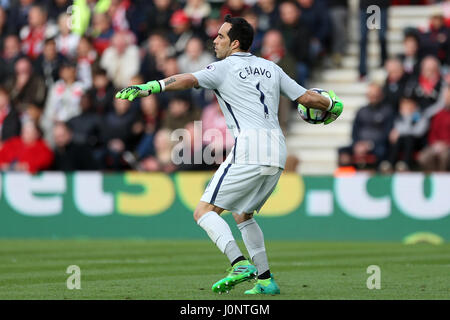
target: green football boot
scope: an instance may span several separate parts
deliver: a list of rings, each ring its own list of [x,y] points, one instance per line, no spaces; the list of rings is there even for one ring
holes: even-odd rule
[[[240,261],[233,266],[226,270],[229,272],[227,276],[213,284],[212,289],[213,292],[221,293],[230,291],[236,285],[245,281],[248,281],[257,277],[257,268],[253,265],[247,260],[242,260],[244,261]]]
[[[280,294],[280,290],[277,284],[274,279],[273,275],[271,275],[271,278],[262,280],[258,278],[257,282],[253,288],[249,290],[245,291],[245,294],[269,294],[271,295]]]

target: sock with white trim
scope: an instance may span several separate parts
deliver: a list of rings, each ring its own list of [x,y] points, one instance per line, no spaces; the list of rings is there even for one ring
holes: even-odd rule
[[[262,231],[254,218],[252,218],[237,225],[242,234],[242,238],[246,247],[250,257],[253,262],[258,270],[258,275],[263,275],[270,274],[268,261],[266,252],[265,248],[263,232]]]

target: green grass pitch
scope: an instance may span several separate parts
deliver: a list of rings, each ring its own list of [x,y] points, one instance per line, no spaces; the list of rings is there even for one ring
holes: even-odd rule
[[[98,240],[0,240],[0,299],[162,299],[166,300],[203,299],[365,299],[450,299],[450,244],[436,246],[427,244],[407,245],[396,243],[355,243],[266,241],[271,269],[281,289],[281,296],[247,296],[242,293],[253,285],[248,282],[242,283],[228,294],[217,295],[211,291],[211,285],[225,275],[225,269],[229,266],[226,258],[210,241]],[[81,290],[67,290],[66,281],[69,276],[66,272],[68,265],[78,265],[81,270]],[[381,289],[367,289],[366,282],[368,277],[367,268],[371,265],[378,265],[381,270]],[[241,241],[241,249],[246,253]]]

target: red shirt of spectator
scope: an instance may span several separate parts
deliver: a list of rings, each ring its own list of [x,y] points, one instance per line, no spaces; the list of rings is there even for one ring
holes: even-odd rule
[[[20,137],[14,137],[6,140],[0,149],[0,166],[2,170],[26,171],[30,173],[35,173],[41,170],[44,170],[50,167],[53,161],[53,153],[42,138],[40,133],[35,124],[31,121],[23,124],[22,132]]]
[[[450,107],[447,106],[434,116],[431,123],[430,130],[428,138],[429,144],[433,144],[439,142],[445,142],[450,147]]]

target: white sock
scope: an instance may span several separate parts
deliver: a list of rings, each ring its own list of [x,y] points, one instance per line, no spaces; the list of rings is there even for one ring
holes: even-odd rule
[[[242,238],[246,247],[250,257],[253,262],[258,270],[258,274],[260,275],[269,269],[268,261],[265,248],[264,239],[263,233],[256,221],[252,218],[237,225],[242,234]]]
[[[235,240],[231,241],[227,244],[224,252],[231,264],[238,258],[242,256],[243,256],[241,251],[239,247],[236,242]]]
[[[214,211],[210,211],[203,215],[196,223],[205,230],[211,239],[224,254],[228,243],[235,240],[233,236],[230,228],[226,221],[222,218]]]

